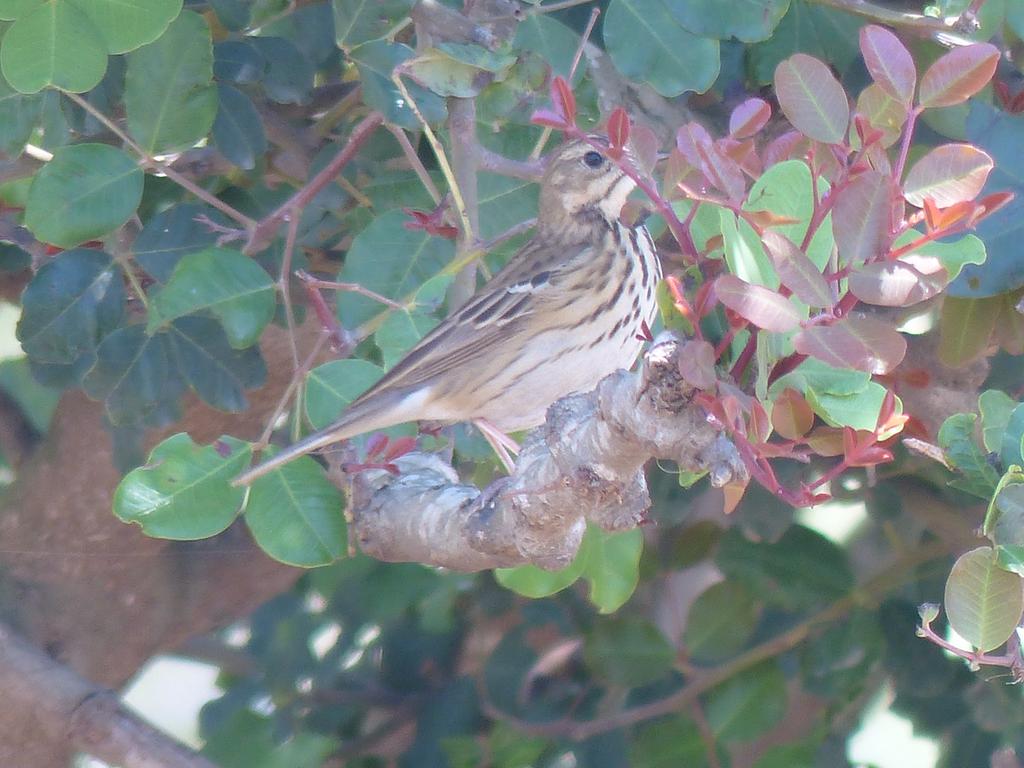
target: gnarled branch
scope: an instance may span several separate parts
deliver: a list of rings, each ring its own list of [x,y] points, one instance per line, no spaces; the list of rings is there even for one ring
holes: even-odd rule
[[[665,336],[650,349],[639,373],[620,371],[605,378],[591,393],[567,396],[549,407],[546,423],[528,435],[513,474],[482,490],[460,483],[453,469],[434,456],[412,453],[395,462],[401,470],[398,477],[380,469],[362,472],[353,479],[352,515],[359,544],[366,553],[385,561],[414,561],[466,571],[531,563],[550,570],[567,566],[576,554],[588,520],[607,530],[625,530],[642,522],[650,503],[643,467],[650,458],[671,459],[688,471],[708,471],[714,486],[746,479],[747,473],[734,446],[708,422],[704,410],[693,402],[694,388],[679,374],[678,357],[686,353],[687,342]]]

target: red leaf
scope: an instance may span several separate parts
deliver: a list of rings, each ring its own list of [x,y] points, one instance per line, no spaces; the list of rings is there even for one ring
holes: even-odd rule
[[[862,90],[858,97],[856,107],[859,116],[863,116],[873,129],[881,133],[879,138],[873,140],[878,141],[884,147],[890,147],[898,141],[908,116],[907,106],[887,93],[878,84],[871,84]],[[862,145],[874,143],[867,137],[862,135]]]
[[[783,285],[790,289],[800,300],[812,307],[832,307],[833,297],[827,282],[818,268],[803,252],[800,248],[785,236],[773,230],[765,230],[762,234],[761,239],[770,257]]]
[[[717,380],[715,368],[715,349],[709,342],[698,340],[691,340],[686,343],[682,354],[678,358],[678,365],[679,371],[683,378],[695,388],[703,390],[712,390]]]
[[[944,269],[928,274],[923,273],[907,262],[897,260],[870,263],[849,274],[849,289],[856,297],[865,303],[879,306],[898,307],[910,306],[930,298],[941,292],[948,282],[948,277]]]
[[[625,147],[629,140],[630,132],[630,118],[626,112],[622,107],[618,107],[612,113],[608,121],[607,131],[610,142],[609,155],[616,159],[620,157]]]
[[[762,129],[771,117],[771,109],[768,103],[759,98],[749,98],[736,107],[731,114],[729,124],[729,132],[732,137],[740,139],[752,136]]]
[[[885,28],[875,25],[867,25],[860,30],[860,48],[866,65],[872,77],[879,87],[892,97],[905,104],[909,104],[913,97],[916,80],[916,69],[910,53],[895,34]]]
[[[978,43],[971,45],[953,49],[934,62],[922,76],[917,98],[921,106],[929,108],[950,106],[964,102],[983,88],[991,80],[999,60],[999,49],[988,43]]]
[[[985,152],[969,144],[946,144],[935,148],[922,157],[909,171],[904,182],[904,198],[913,205],[922,207],[925,198],[931,198],[939,208],[946,208],[957,203],[973,200],[981,191],[994,165],[992,158]]]
[[[887,248],[889,239],[891,202],[894,192],[891,179],[875,171],[867,171],[854,178],[850,183],[836,192],[837,197],[833,210],[833,229],[839,253],[845,265],[858,264],[876,257]]]
[[[803,395],[793,388],[786,388],[775,401],[772,407],[771,421],[776,431],[784,438],[788,440],[798,440],[810,431],[814,422],[814,414]]]
[[[809,143],[804,135],[796,131],[788,131],[775,139],[765,148],[763,155],[764,167],[767,168],[779,162],[803,156]]]
[[[798,353],[814,357],[836,367],[851,368],[875,374],[886,374],[902,361],[906,353],[906,339],[890,325],[875,318],[850,316],[831,325],[818,325],[804,328],[794,337],[794,347]]]
[[[795,128],[810,138],[830,144],[837,144],[843,141],[851,117],[845,90],[823,62],[809,55],[798,53],[780,62],[776,69],[774,78],[776,94],[783,112]]]
[[[539,108],[532,113],[531,118],[531,123],[548,127],[558,130],[563,130],[572,126],[567,124],[563,118],[553,110],[546,108]]]
[[[1002,208],[1014,199],[1014,193],[1006,191],[1002,191],[987,195],[978,201],[978,205],[984,209],[984,215],[987,216]]]
[[[561,115],[567,124],[571,125],[575,125],[576,115],[576,104],[574,95],[570,86],[564,77],[560,76],[553,77],[551,88],[551,102],[557,113]]]
[[[690,165],[700,170],[709,184],[724,192],[732,199],[741,199],[746,193],[746,180],[738,164],[718,149],[707,130],[697,122],[689,122],[677,130],[676,146]]]
[[[754,325],[769,331],[784,332],[793,330],[800,326],[801,316],[796,306],[785,297],[762,286],[749,284],[734,275],[722,275],[715,282],[715,292],[719,300],[726,306]]]

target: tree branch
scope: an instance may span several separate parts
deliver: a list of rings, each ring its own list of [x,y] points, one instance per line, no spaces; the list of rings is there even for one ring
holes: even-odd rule
[[[455,471],[435,456],[412,453],[395,461],[402,473],[397,477],[382,470],[363,471],[354,478],[352,511],[356,536],[363,551],[385,561],[414,561],[466,571],[531,563],[550,570],[567,566],[575,556],[588,520],[609,531],[629,529],[640,523],[651,503],[642,467],[652,457],[674,460],[687,471],[708,471],[716,487],[747,476],[735,447],[707,422],[705,411],[691,402],[696,391],[679,374],[678,362],[688,343],[667,336],[651,348],[639,373],[621,371],[605,378],[592,393],[567,396],[549,408],[546,424],[529,434],[511,477],[499,479],[484,490],[459,483]]]
[[[150,726],[121,707],[115,694],[91,683],[48,656],[14,633],[10,628],[0,624],[0,688],[4,691],[5,707],[31,711],[37,726],[55,740],[66,740],[76,749],[123,768],[215,768],[214,764]]]

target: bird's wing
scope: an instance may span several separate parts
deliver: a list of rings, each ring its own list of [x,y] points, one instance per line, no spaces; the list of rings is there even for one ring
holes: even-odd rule
[[[480,357],[495,353],[497,343],[516,332],[516,326],[522,319],[558,299],[565,276],[591,257],[595,246],[586,244],[560,248],[555,258],[544,258],[548,249],[531,241],[515,255],[505,267],[461,308],[443,321],[429,333],[370,389],[353,402],[353,406],[387,389],[411,390],[441,374],[462,366]]]

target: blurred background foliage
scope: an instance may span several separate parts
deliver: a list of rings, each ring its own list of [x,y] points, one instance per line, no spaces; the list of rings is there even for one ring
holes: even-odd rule
[[[251,614],[186,646],[184,652],[219,669],[217,694],[199,714],[201,750],[223,768],[420,766],[786,768],[913,764],[886,735],[857,740],[871,712],[894,712],[930,745],[920,766],[1012,768],[1024,749],[1024,708],[1005,668],[975,670],[917,633],[920,623],[968,657],[1007,644],[1003,667],[1018,670],[1023,539],[1021,374],[1024,198],[1023,0],[947,0],[935,4],[790,0],[618,0],[510,5],[508,20],[487,27],[500,45],[457,30],[462,8],[448,2],[451,39],[442,43],[409,1],[142,0],[130,6],[97,0],[1,0],[0,5],[0,279],[17,287],[0,307],[0,391],[10,426],[0,444],[5,482],[17,482],[23,451],[45,434],[61,393],[79,389],[101,404],[121,472],[143,465],[150,428],[174,428],[188,392],[217,409],[243,413],[273,366],[292,366],[290,354],[269,360],[255,343],[271,329],[317,322],[292,271],[304,269],[358,285],[400,304],[396,309],[359,292],[340,292],[334,322],[357,343],[352,358],[315,368],[283,432],[328,420],[438,321],[462,264],[453,241],[407,225],[409,208],[429,213],[439,205],[447,179],[422,131],[427,122],[450,152],[449,114],[474,101],[476,139],[493,156],[526,161],[545,133],[530,121],[554,74],[571,79],[581,127],[595,127],[612,107],[623,106],[667,148],[680,124],[697,119],[716,137],[728,134],[731,110],[753,95],[772,103],[777,65],[799,52],[825,61],[852,100],[872,81],[857,41],[864,24],[892,24],[922,73],[952,46],[990,40],[1001,52],[993,83],[960,104],[925,111],[908,153],[911,164],[940,143],[969,142],[995,161],[982,194],[1013,191],[1017,197],[979,226],[941,258],[962,268],[944,297],[892,320],[910,339],[908,358],[887,377],[802,375],[800,393],[831,426],[874,427],[882,384],[895,388],[924,448],[891,443],[895,461],[847,471],[829,484],[832,500],[813,509],[795,509],[754,485],[729,517],[720,492],[652,465],[650,524],[620,540],[594,538],[573,587],[533,600],[514,593],[545,594],[564,584],[494,573],[467,575],[347,554],[341,496],[313,469],[302,481],[320,500],[252,505],[244,520],[263,551],[287,564],[317,566]],[[161,517],[120,491],[114,510],[153,536],[196,540],[231,527],[242,502],[224,484],[249,457],[249,444],[227,438],[205,449],[179,435],[160,444],[155,465],[185,470],[197,488]],[[536,215],[536,187],[492,159],[482,163],[477,193],[478,239],[488,242]],[[340,172],[250,254],[243,241],[332,160],[372,109],[384,117]],[[485,482],[496,468],[480,439],[461,427],[453,432],[455,456],[466,477]],[[705,209],[689,223],[699,248],[718,237],[730,270],[742,270],[742,233],[724,231]],[[774,470],[788,487],[820,476],[828,464],[780,462]],[[920,604],[961,601],[966,641]],[[520,233],[485,254],[480,274],[494,272],[526,235]],[[660,239],[667,272],[684,272],[676,243]],[[573,62],[593,7],[602,11],[578,66]],[[789,129],[777,107],[764,133],[771,139]],[[723,337],[726,319],[723,311],[705,321],[708,336]],[[265,424],[252,422],[235,434],[254,439]],[[391,77],[401,64],[405,94]],[[296,306],[280,301],[287,285]]]

